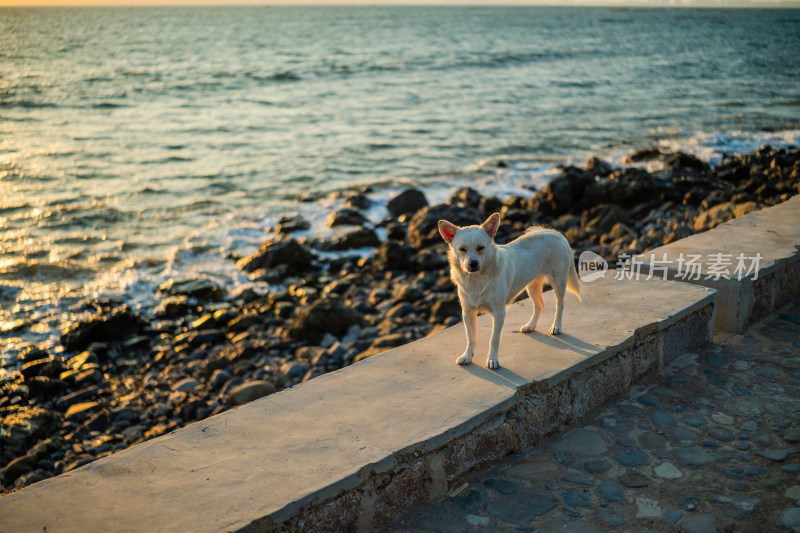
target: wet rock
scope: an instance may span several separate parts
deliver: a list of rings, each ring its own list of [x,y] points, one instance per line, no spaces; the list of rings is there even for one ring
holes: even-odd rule
[[[65,351],[72,352],[84,350],[92,343],[117,341],[142,332],[147,324],[140,316],[123,307],[105,315],[97,315],[87,320],[72,324],[62,334],[60,340]]]
[[[24,364],[39,360],[51,359],[50,354],[45,350],[34,346],[30,346],[24,351],[20,354],[18,358],[20,362]]]
[[[594,156],[587,159],[584,166],[588,173],[595,176],[606,177],[614,171],[614,167],[607,162]]]
[[[64,369],[62,361],[55,358],[48,358],[46,359],[40,359],[25,363],[22,367],[20,371],[22,375],[27,381],[37,377],[58,378]]]
[[[242,405],[268,395],[275,393],[277,389],[272,383],[261,380],[251,380],[243,383],[233,388],[230,393],[230,402],[234,405]]]
[[[327,227],[334,227],[344,225],[362,226],[368,221],[362,214],[355,210],[347,208],[341,209],[331,214],[327,221]]]
[[[435,244],[444,243],[438,231],[438,223],[440,219],[445,219],[459,226],[478,224],[483,222],[484,217],[477,209],[470,207],[455,207],[445,204],[438,205],[421,208],[409,221],[409,240],[412,245],[418,248],[426,247]]]
[[[279,218],[277,227],[275,229],[276,233],[285,234],[307,230],[310,228],[310,223],[301,216],[296,214],[292,215],[284,215]]]
[[[66,395],[62,397],[57,401],[56,405],[58,409],[65,409],[72,405],[94,398],[100,393],[100,388],[94,384]]]
[[[666,168],[674,175],[681,176],[686,174],[686,171],[693,171],[702,174],[708,172],[709,168],[707,164],[695,156],[681,152],[677,152],[665,156],[664,161]]]
[[[2,479],[4,487],[9,487],[13,485],[17,478],[35,469],[39,459],[34,455],[28,454],[15,459],[6,465]]]
[[[90,402],[83,402],[71,405],[66,409],[65,417],[67,420],[78,421],[84,420],[92,413],[100,409],[101,407],[100,403],[95,401]]]
[[[284,265],[289,268],[297,270],[304,270],[310,267],[312,258],[310,252],[302,245],[292,238],[283,237],[262,243],[259,249],[249,256],[238,261],[237,266],[245,272],[254,272],[261,269],[268,269]]]
[[[372,205],[372,201],[365,194],[359,193],[350,193],[344,197],[344,202],[347,207],[353,209],[366,210]]]
[[[398,217],[401,215],[412,215],[418,211],[428,206],[428,203],[423,193],[416,189],[409,189],[390,199],[386,207],[393,217]]]
[[[479,208],[483,199],[480,193],[471,187],[466,187],[455,190],[450,198],[448,203],[453,204],[461,204],[477,208]]]
[[[378,246],[381,242],[373,230],[365,228],[361,228],[344,234],[326,242],[322,247],[327,251],[340,251],[353,249],[370,247],[370,248]]]
[[[23,455],[34,442],[53,434],[60,425],[61,421],[58,413],[38,407],[20,407],[15,409],[7,410],[3,416],[3,430],[0,434],[0,460],[8,461],[16,457]]]
[[[170,296],[161,301],[154,311],[155,316],[163,318],[177,318],[188,314],[193,307],[190,297],[183,295],[178,296]]]
[[[196,298],[201,301],[216,300],[224,298],[226,292],[219,285],[207,278],[192,278],[188,279],[179,279],[181,280],[170,279],[160,285],[157,292],[171,296],[183,296]]]

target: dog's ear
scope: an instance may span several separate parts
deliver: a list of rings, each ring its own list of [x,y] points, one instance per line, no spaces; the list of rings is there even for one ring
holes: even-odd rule
[[[500,221],[500,213],[493,213],[481,226],[492,239],[494,238],[496,234],[499,227]]]
[[[450,243],[455,236],[455,235],[459,227],[445,220],[440,220],[438,224],[439,231],[445,242]]]

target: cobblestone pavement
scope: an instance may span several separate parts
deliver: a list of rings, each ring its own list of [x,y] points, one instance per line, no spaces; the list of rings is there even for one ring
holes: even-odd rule
[[[737,335],[699,352],[684,354],[662,373],[631,389],[629,395],[612,402],[584,421],[582,426],[551,437],[541,446],[512,457],[476,475],[438,501],[416,509],[385,530],[393,532],[518,531],[551,531],[588,533],[606,531],[649,531],[726,532],[800,531],[800,300],[754,324],[744,335]]]

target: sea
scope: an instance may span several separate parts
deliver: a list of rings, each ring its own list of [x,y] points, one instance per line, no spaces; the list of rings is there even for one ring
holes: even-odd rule
[[[328,235],[327,214],[342,206],[340,191],[369,186],[369,219],[376,224],[387,216],[386,201],[408,186],[421,187],[431,203],[445,201],[455,187],[468,186],[496,196],[529,195],[559,173],[559,165],[578,164],[594,154],[618,165],[634,149],[649,147],[690,152],[713,164],[726,154],[749,152],[764,145],[800,145],[800,10],[647,9],[513,7],[261,7],[126,8],[0,8],[0,355],[6,367],[28,343],[56,347],[62,326],[77,316],[79,303],[88,298],[113,298],[144,312],[155,305],[157,285],[170,278],[210,277],[234,291],[243,286],[269,291],[237,270],[233,258],[248,254],[268,238],[281,215],[300,214],[312,223],[305,236]]]

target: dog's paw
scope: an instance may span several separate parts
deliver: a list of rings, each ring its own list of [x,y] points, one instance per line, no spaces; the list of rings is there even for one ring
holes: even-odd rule
[[[493,358],[490,356],[487,360],[486,364],[487,368],[491,370],[495,370],[499,368],[500,366],[499,362],[497,359]]]
[[[534,326],[527,324],[522,326],[519,330],[520,333],[531,333],[535,331],[535,326]]]
[[[559,326],[557,326],[553,325],[549,330],[549,334],[552,335],[556,335],[560,334],[561,331]]]
[[[459,365],[467,365],[471,363],[472,358],[472,354],[466,353],[457,358],[456,363]]]

